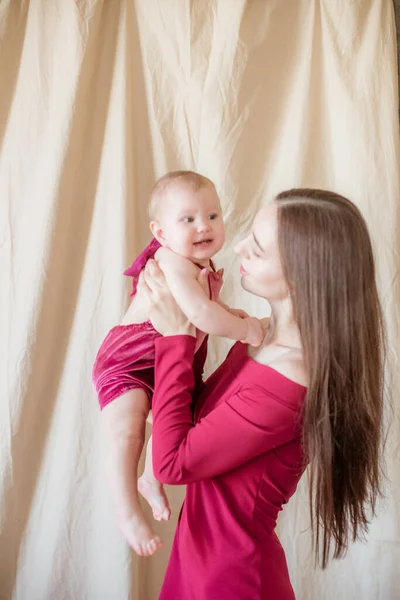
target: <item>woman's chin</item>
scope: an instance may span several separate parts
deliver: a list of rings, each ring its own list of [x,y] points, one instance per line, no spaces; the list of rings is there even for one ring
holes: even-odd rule
[[[241,286],[244,290],[249,292],[252,293],[251,287],[249,287],[247,279],[248,279],[247,275],[241,274]]]
[[[266,297],[262,291],[256,288],[254,288],[248,280],[248,276],[242,275],[241,278],[241,285],[242,289],[251,294],[258,297],[266,299]]]

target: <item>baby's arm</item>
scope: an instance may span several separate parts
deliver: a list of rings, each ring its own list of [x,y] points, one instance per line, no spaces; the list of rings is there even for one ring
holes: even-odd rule
[[[251,316],[245,311],[241,309],[237,309],[229,307],[228,305],[221,300],[218,300],[218,303],[226,310],[232,314],[239,317],[243,319],[247,318]]]
[[[189,260],[165,248],[161,248],[157,252],[155,257],[166,278],[169,287],[175,299],[190,321],[200,330],[207,333],[245,342],[255,346],[259,345],[262,341],[263,333],[259,320],[251,317],[241,318],[230,313],[220,304],[211,300],[197,280],[198,274],[198,268]]]

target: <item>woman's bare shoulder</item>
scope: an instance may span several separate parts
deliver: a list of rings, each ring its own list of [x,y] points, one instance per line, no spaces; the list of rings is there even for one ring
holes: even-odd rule
[[[294,351],[296,352],[288,352],[269,362],[269,366],[289,379],[300,385],[307,387],[309,382],[307,370],[305,366],[303,357],[301,352]]]

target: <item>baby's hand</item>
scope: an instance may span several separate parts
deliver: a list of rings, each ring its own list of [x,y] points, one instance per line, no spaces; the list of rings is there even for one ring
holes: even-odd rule
[[[244,311],[245,310],[239,309],[231,308],[220,299],[218,301],[221,306],[227,311],[233,315],[240,318],[244,319],[249,317],[250,315]]]
[[[247,327],[246,338],[242,342],[248,344],[252,346],[259,346],[264,338],[264,331],[261,324],[260,320],[254,317],[249,317],[245,319]]]
[[[240,309],[236,309],[227,307],[227,310],[233,315],[239,317],[243,319],[249,318],[249,314],[244,311],[245,310]]]

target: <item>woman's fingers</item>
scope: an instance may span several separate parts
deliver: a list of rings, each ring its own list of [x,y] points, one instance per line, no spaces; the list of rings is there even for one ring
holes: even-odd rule
[[[156,330],[163,335],[190,335],[195,336],[195,327],[191,325],[186,316],[179,307],[169,289],[164,275],[155,261],[148,261],[145,268],[141,272],[138,279],[137,291],[145,297],[147,304],[149,318]]]
[[[206,291],[208,291],[208,275],[210,271],[208,268],[202,268],[197,278],[197,280],[200,286]]]
[[[151,290],[148,285],[146,281],[144,271],[142,270],[139,275],[138,281],[137,284],[137,293],[141,295],[141,296],[145,296],[150,302],[151,298]]]
[[[137,288],[139,292],[145,296],[149,304],[153,305],[160,302],[169,296],[170,292],[164,275],[162,271],[155,260],[149,260],[146,264],[145,268],[142,270],[139,276]]]
[[[165,282],[165,278],[163,273],[158,264],[155,260],[151,259],[146,263],[145,270],[145,272],[149,274],[160,284],[166,283]]]
[[[144,277],[146,282],[148,286],[152,291],[161,293],[162,290],[168,289],[167,283],[164,275],[162,271],[155,260],[149,260],[146,265],[144,271]]]

